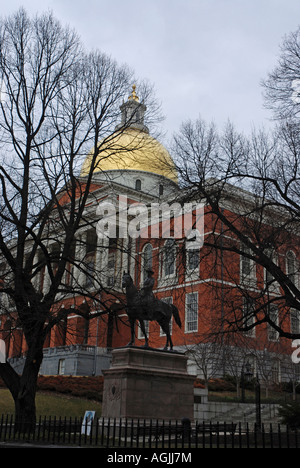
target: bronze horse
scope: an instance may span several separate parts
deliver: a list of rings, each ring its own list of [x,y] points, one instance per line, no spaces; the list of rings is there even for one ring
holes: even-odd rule
[[[122,288],[126,288],[127,308],[126,308],[131,328],[131,340],[128,344],[129,347],[135,344],[135,335],[134,328],[136,320],[140,321],[141,330],[145,337],[145,348],[149,347],[148,338],[145,329],[144,320],[156,320],[161,327],[167,338],[164,350],[167,350],[169,344],[172,351],[173,347],[173,343],[170,334],[170,322],[173,315],[177,325],[181,328],[181,322],[177,307],[172,304],[168,304],[162,301],[157,299],[145,304],[142,299],[140,293],[134,284],[130,274],[124,272],[122,280]]]

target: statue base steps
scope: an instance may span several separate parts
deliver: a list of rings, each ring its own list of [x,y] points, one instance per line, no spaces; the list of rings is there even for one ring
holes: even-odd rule
[[[110,369],[103,371],[104,377],[104,384],[102,418],[130,418],[176,420],[187,418],[193,421],[194,413],[194,384],[195,377],[187,373],[187,357],[180,353],[133,347],[117,348],[112,351],[112,364]]]

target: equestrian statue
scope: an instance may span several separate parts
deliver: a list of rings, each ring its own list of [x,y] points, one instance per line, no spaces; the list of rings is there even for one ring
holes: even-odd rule
[[[155,297],[152,291],[154,285],[153,270],[147,270],[147,277],[140,292],[134,284],[130,274],[124,271],[122,281],[122,288],[126,288],[126,295],[127,305],[126,309],[131,328],[131,340],[128,344],[128,346],[133,346],[135,342],[135,333],[134,329],[136,320],[138,320],[140,324],[142,332],[145,337],[145,348],[149,347],[148,339],[144,324],[144,320],[151,321],[157,321],[161,327],[167,338],[164,350],[167,350],[170,344],[170,350],[174,349],[170,333],[170,322],[173,315],[177,325],[181,328],[181,322],[177,307],[172,304],[168,304],[165,302],[156,298]]]

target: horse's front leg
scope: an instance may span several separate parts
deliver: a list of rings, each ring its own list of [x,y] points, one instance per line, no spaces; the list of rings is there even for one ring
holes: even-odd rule
[[[145,337],[145,343],[144,347],[147,348],[149,347],[148,339],[147,334],[145,328],[144,322],[143,320],[139,320],[142,332]]]

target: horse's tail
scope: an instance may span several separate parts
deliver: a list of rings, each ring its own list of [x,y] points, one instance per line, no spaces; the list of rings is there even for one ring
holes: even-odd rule
[[[182,325],[181,322],[178,310],[176,306],[172,304],[172,313],[174,317],[176,323],[179,327],[180,329]]]

